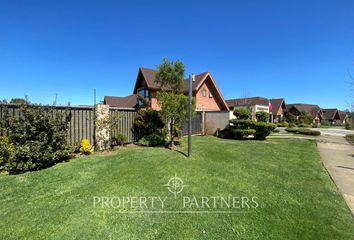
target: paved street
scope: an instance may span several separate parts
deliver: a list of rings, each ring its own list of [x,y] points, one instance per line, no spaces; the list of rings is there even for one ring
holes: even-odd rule
[[[316,130],[320,131],[322,136],[340,136],[344,137],[346,135],[350,134],[354,134],[354,130],[347,130],[343,128],[315,128],[317,129],[312,128],[312,130]]]

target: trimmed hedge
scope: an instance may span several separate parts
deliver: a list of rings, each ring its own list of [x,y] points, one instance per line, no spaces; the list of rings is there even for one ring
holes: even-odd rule
[[[276,125],[271,123],[259,122],[258,121],[255,125],[255,132],[256,130],[254,137],[258,140],[265,140],[268,135],[276,128]]]
[[[285,130],[288,132],[297,134],[301,134],[308,135],[317,136],[321,135],[321,132],[319,131],[303,128],[286,128]]]
[[[238,140],[244,139],[251,135],[254,135],[256,132],[256,130],[252,129],[231,129],[231,136],[229,137],[236,139],[240,139]]]

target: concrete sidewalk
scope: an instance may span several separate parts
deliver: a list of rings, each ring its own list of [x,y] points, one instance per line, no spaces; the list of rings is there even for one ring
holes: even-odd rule
[[[354,217],[354,146],[348,143],[343,137],[337,136],[321,136],[317,138],[317,145],[320,152],[321,158],[323,162],[325,167],[333,180],[342,194],[344,198],[352,212]]]

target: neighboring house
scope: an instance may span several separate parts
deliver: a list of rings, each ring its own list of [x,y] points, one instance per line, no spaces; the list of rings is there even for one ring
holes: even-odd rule
[[[328,123],[333,123],[340,122],[340,115],[338,109],[322,109],[324,120],[330,122]]]
[[[137,95],[135,94],[124,97],[119,97],[109,96],[105,96],[104,99],[103,103],[112,107],[125,108],[136,108],[138,104],[137,99]]]
[[[298,119],[301,114],[301,112],[304,112],[308,114],[313,120],[313,122],[320,122],[323,118],[323,114],[321,109],[318,105],[312,104],[306,104],[298,103],[296,104],[286,104],[286,111],[284,112],[289,112],[298,118],[296,119]]]
[[[339,123],[341,124],[345,124],[346,121],[348,117],[349,117],[347,112],[343,111],[339,111],[341,110],[337,111],[339,112],[339,118],[340,116]]]
[[[137,108],[142,106],[143,98],[148,104],[148,108],[160,110],[156,97],[156,93],[162,89],[154,82],[157,71],[145,68],[139,68],[138,74],[133,91],[132,95],[125,97],[104,97],[104,104],[116,107],[132,107]],[[195,80],[192,84],[192,92],[196,102],[196,111],[229,111],[228,107],[223,97],[214,80],[209,72],[206,72],[201,74],[195,75]],[[184,94],[188,95],[188,83],[187,79],[184,83],[183,92]]]
[[[260,112],[261,111],[265,112],[269,112],[269,101],[267,98],[259,97],[251,97],[249,98],[243,98],[226,100],[226,104],[227,103],[230,110],[230,119],[236,118],[235,117],[233,113],[234,109],[245,108],[250,108],[252,113],[252,118],[255,119],[256,117],[256,112]]]
[[[286,104],[284,98],[280,98],[276,99],[270,99],[271,108],[272,116],[272,120],[274,123],[278,123],[282,121],[283,121],[284,117],[284,113],[286,109]]]

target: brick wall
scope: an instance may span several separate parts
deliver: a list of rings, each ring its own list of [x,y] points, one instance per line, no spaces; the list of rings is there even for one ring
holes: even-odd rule
[[[220,111],[220,108],[216,101],[215,97],[216,95],[211,89],[210,85],[205,82],[204,83],[200,88],[196,94],[196,106],[197,110],[201,110],[210,111],[210,110],[215,111]],[[205,96],[203,96],[203,91],[205,91]],[[212,93],[212,97],[210,97],[209,93]]]

